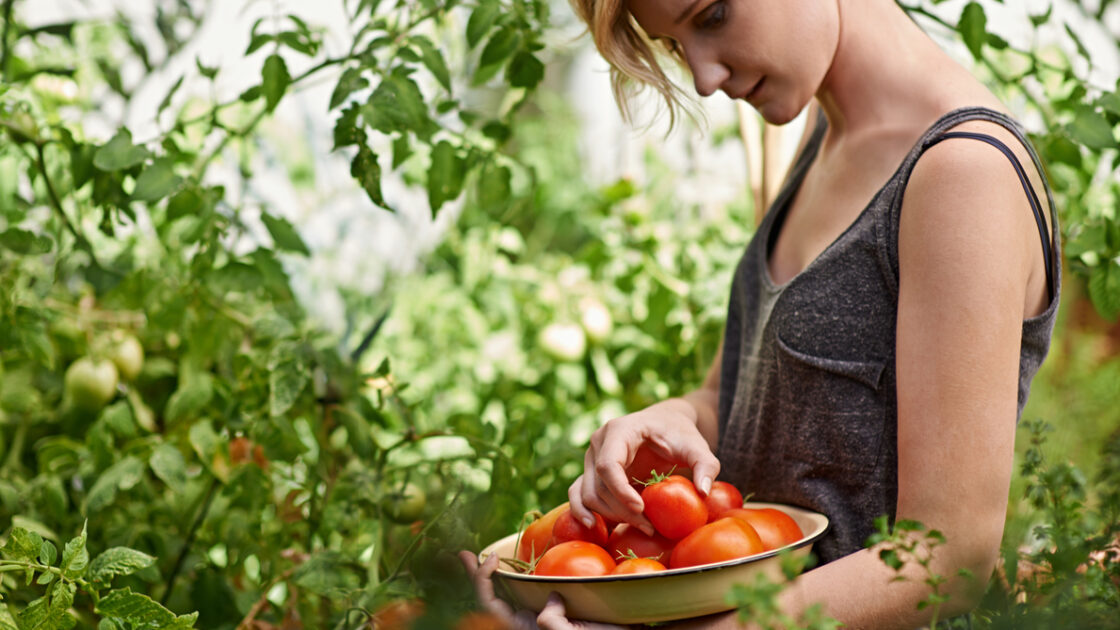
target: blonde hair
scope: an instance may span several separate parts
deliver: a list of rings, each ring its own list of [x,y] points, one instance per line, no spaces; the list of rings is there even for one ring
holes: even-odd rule
[[[625,0],[570,0],[577,14],[587,26],[598,51],[609,64],[613,95],[623,118],[628,124],[633,122],[632,100],[645,88],[653,88],[663,99],[670,114],[670,129],[674,127],[678,112],[683,111],[694,116],[691,102],[684,91],[669,78],[659,63],[657,48],[683,66],[685,62],[679,52],[667,45],[662,45],[650,40],[624,5]]]

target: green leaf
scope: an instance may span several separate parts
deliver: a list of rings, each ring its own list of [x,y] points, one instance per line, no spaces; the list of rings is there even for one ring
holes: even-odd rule
[[[333,136],[334,144],[332,150],[336,150],[342,147],[365,142],[366,136],[365,131],[358,127],[358,117],[362,107],[357,104],[352,104],[344,110],[336,122],[333,132]]]
[[[432,149],[431,163],[428,175],[427,187],[431,212],[434,217],[443,204],[458,197],[462,189],[465,167],[464,160],[458,154],[456,148],[447,141],[443,139]]]
[[[478,7],[473,10],[468,21],[466,29],[466,38],[469,47],[473,49],[489,31],[500,13],[500,4],[495,0],[483,0]]]
[[[0,234],[0,246],[20,255],[38,255],[50,252],[53,246],[53,241],[48,237],[35,234],[29,231],[14,227],[11,227]]]
[[[88,511],[95,512],[100,510],[109,505],[114,501],[119,490],[128,490],[142,479],[145,467],[141,461],[133,456],[128,456],[110,467],[104,471],[90,489],[85,501],[85,507]]]
[[[265,60],[262,72],[263,79],[261,89],[266,101],[267,110],[273,110],[283,96],[291,82],[291,78],[286,65],[282,57],[274,53]]]
[[[507,78],[511,86],[531,89],[536,87],[544,77],[544,64],[531,53],[526,51],[521,51],[511,60],[507,70]]]
[[[277,248],[281,250],[298,253],[310,257],[310,251],[290,222],[284,218],[274,216],[267,212],[262,211],[261,217]]]
[[[136,550],[125,547],[113,547],[100,554],[90,563],[89,580],[108,584],[113,577],[131,574],[155,564],[156,558]]]
[[[131,134],[128,129],[122,128],[109,142],[102,146],[94,153],[93,162],[94,166],[103,171],[109,172],[128,169],[141,163],[148,158],[149,152],[143,147],[132,144]]]
[[[430,39],[423,35],[416,35],[411,40],[420,48],[421,54],[421,60],[424,65],[447,91],[451,92],[451,86],[450,73],[444,59],[442,54],[431,41]]]
[[[188,474],[185,460],[179,449],[170,444],[165,443],[154,449],[149,459],[149,465],[156,476],[163,481],[174,492],[179,494],[184,493],[188,479]]]
[[[500,29],[492,36],[483,49],[477,69],[473,78],[473,84],[478,85],[484,83],[494,76],[500,68],[502,63],[517,49],[521,41],[521,33],[512,27],[507,26]]]
[[[35,561],[40,554],[43,542],[43,538],[38,534],[21,527],[14,527],[9,535],[5,544],[0,551],[6,559],[17,561]]]
[[[978,60],[981,59],[982,47],[987,40],[986,21],[986,16],[982,6],[974,0],[968,3],[964,8],[958,23],[957,29],[974,58]]]
[[[370,427],[362,416],[348,407],[340,407],[338,412],[335,416],[346,429],[348,442],[356,455],[364,460],[368,460],[376,454],[376,448],[371,433]]]
[[[167,423],[173,425],[183,420],[190,420],[199,415],[211,401],[214,392],[213,385],[213,377],[205,371],[190,371],[185,374],[181,373],[181,381],[178,388],[169,399],[165,412]]]
[[[210,462],[215,452],[219,446],[219,438],[208,421],[194,422],[188,431],[189,440],[199,459],[205,463]]]
[[[216,76],[219,70],[219,66],[208,66],[202,63],[200,57],[196,57],[196,67],[201,75],[210,80],[213,80]]]
[[[362,141],[351,165],[351,175],[358,181],[373,203],[380,207],[387,208],[380,186],[381,178],[381,169],[376,154]]]
[[[1032,24],[1036,28],[1043,25],[1049,21],[1053,11],[1053,4],[1051,3],[1044,14],[1034,15],[1029,16]]]
[[[508,167],[490,162],[483,167],[478,179],[477,188],[478,203],[481,207],[488,210],[505,206],[509,202],[511,194],[511,173]]]
[[[1102,264],[1092,268],[1089,275],[1088,287],[1090,300],[1102,317],[1110,321],[1115,321],[1120,314],[1120,266],[1114,261],[1110,260]]]
[[[361,70],[357,68],[347,68],[340,77],[332,93],[329,103],[329,110],[333,110],[344,102],[355,92],[369,87],[369,81],[362,74]]]
[[[53,543],[47,540],[44,540],[41,546],[39,556],[40,563],[47,566],[53,566],[57,558],[57,549]]]
[[[269,411],[271,416],[279,416],[288,411],[297,400],[310,380],[310,375],[299,347],[292,343],[281,343],[274,347],[270,354],[268,366],[269,372]]]
[[[157,107],[157,117],[169,107],[174,96],[182,85],[186,75],[181,75],[172,86]]]
[[[1085,60],[1089,62],[1090,67],[1092,67],[1092,57],[1089,51],[1075,31],[1074,32],[1067,22],[1064,26],[1066,32],[1073,41],[1079,53]]]
[[[155,202],[172,193],[178,186],[181,180],[173,171],[172,161],[168,158],[160,158],[155,160],[148,166],[144,170],[137,180],[135,188],[132,194],[132,198],[137,201],[148,202]]]
[[[1120,96],[1115,92],[1105,92],[1097,99],[1097,104],[1109,113],[1120,116]]]
[[[97,602],[94,611],[100,615],[119,621],[132,628],[157,628],[171,630],[193,628],[199,613],[177,616],[172,612],[147,596],[139,593],[132,593],[130,588],[111,591]]]
[[[0,630],[21,630],[17,625],[17,621],[12,615],[6,603],[0,601]]]
[[[1104,117],[1089,106],[1078,106],[1075,111],[1075,119],[1067,128],[1073,140],[1091,149],[1104,149],[1116,147],[1117,143],[1112,127]]]
[[[70,580],[75,580],[82,577],[88,568],[90,557],[86,545],[87,537],[86,526],[84,525],[80,535],[72,539],[65,545],[60,566],[64,577]]]
[[[426,103],[418,86],[407,74],[405,69],[399,69],[384,78],[374,91],[369,101],[362,109],[362,116],[371,127],[386,134],[405,131],[411,131],[425,137],[431,133],[431,123]]]
[[[68,612],[73,603],[76,585],[70,582],[62,581],[57,581],[48,590],[48,594],[31,602],[24,610],[19,612],[17,616],[17,624],[20,630],[67,630],[76,624],[76,619]]]
[[[199,190],[197,186],[191,185],[182,189],[170,198],[167,207],[167,221],[171,222],[183,216],[196,216],[202,211],[205,200],[203,193]]]

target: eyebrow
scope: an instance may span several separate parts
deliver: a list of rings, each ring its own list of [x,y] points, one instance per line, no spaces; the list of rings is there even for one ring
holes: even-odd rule
[[[685,20],[698,4],[704,0],[693,0],[676,19],[673,24],[679,24]]]

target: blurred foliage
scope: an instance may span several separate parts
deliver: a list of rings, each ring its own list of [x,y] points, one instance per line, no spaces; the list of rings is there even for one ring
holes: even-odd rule
[[[148,26],[131,18],[29,27],[21,22],[22,2],[5,1],[0,45],[0,500],[0,627],[357,627],[411,617],[419,627],[449,627],[474,604],[452,551],[475,548],[512,531],[526,510],[560,504],[580,468],[585,442],[598,423],[698,385],[718,347],[731,273],[750,234],[749,202],[712,213],[676,200],[680,174],[649,154],[647,180],[588,185],[576,142],[577,126],[561,104],[534,91],[544,74],[548,2],[519,0],[470,2],[347,0],[353,39],[345,55],[328,56],[320,28],[301,15],[276,15],[253,25],[247,56],[261,61],[260,82],[227,103],[176,98],[185,83],[216,81],[222,71],[199,62],[172,85],[153,115],[162,131],[154,138],[137,138],[116,123],[106,137],[87,136],[89,116],[130,108],[144,82],[186,50],[206,14],[195,2],[160,0]],[[264,139],[260,124],[297,92],[321,77],[333,80],[331,139],[372,204],[392,211],[381,184],[392,177],[424,191],[432,214],[462,208],[455,225],[418,274],[397,278],[378,296],[348,296],[355,320],[371,323],[356,345],[318,328],[295,297],[285,261],[312,255],[295,226],[274,209],[217,182],[221,167],[235,171],[238,185],[250,181]],[[1083,86],[1076,61],[1055,50],[1016,52],[988,32],[981,5],[968,3],[959,26],[964,40],[1000,89],[1043,118],[1035,139],[1049,165],[1071,265],[1099,313],[1114,318],[1120,302],[1114,233],[1115,93]],[[1098,517],[1079,517],[1081,525],[1051,539],[1010,527],[1006,547],[1017,558],[1025,537],[1044,541],[1022,552],[1065,572],[1072,565],[1036,555],[1075,542],[1081,555],[1100,552],[1107,531]],[[1082,484],[1084,501],[1049,511],[1033,497],[1024,502],[1031,526],[1070,519],[1111,496]],[[1017,483],[1057,490],[1077,483],[1077,474],[1045,475],[1033,465]],[[1079,358],[1060,387],[1081,388]],[[125,349],[131,338],[143,348],[140,369]],[[1102,401],[1114,392],[1106,378],[1097,384]],[[138,79],[121,70],[127,62],[144,68]],[[137,33],[153,26],[159,45]],[[1072,606],[1086,600],[1075,585]]]

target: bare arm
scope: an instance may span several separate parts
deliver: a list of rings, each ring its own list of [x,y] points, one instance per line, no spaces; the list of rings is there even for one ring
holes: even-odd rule
[[[718,442],[718,409],[722,355],[722,340],[704,381],[700,387],[682,396],[682,399],[690,403],[695,410],[697,427],[712,451],[715,452]]]

